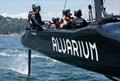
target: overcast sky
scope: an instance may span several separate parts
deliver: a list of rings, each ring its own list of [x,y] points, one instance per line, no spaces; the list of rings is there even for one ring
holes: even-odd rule
[[[65,0],[0,0],[0,14],[4,16],[16,17],[18,18],[22,17],[23,18],[27,18],[27,15],[28,13],[31,9],[31,5],[34,3],[40,5],[42,9],[41,13],[42,15],[42,19],[45,20],[50,20],[52,16],[53,17],[62,17],[61,11],[63,10],[64,6]],[[71,10],[73,14],[74,9],[75,10],[80,9],[83,11],[83,17],[88,18],[88,5],[91,4],[93,5],[93,0],[67,0],[67,3],[66,8],[72,9]],[[107,0],[105,1],[105,5],[107,8],[107,12],[112,13],[114,12],[114,14],[120,14],[120,0]]]

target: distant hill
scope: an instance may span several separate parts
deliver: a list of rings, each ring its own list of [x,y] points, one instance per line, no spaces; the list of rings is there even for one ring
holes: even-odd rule
[[[4,20],[5,18],[4,17],[0,15],[0,21]]]
[[[23,32],[25,29],[24,29],[26,25],[28,25],[27,19],[21,19],[23,18],[18,19],[18,18],[4,17],[0,15],[0,34],[6,34],[19,33]]]

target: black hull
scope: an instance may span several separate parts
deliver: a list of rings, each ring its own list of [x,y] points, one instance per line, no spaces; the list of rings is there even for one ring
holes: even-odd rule
[[[35,31],[27,30],[23,36],[22,39],[22,44],[26,47],[36,51],[44,53],[45,55],[49,57],[65,63],[69,64],[82,68],[107,75],[116,77],[120,78],[120,23],[118,23],[110,25],[110,26],[114,26],[116,25],[119,27],[115,27],[119,29],[119,33],[109,33],[104,31],[104,27],[108,27],[109,25],[101,26],[102,27],[92,26],[81,29],[71,30],[63,30],[65,29],[57,30],[39,31]],[[66,43],[65,47],[66,47],[66,50],[63,51],[62,46],[63,44],[64,46],[64,42]],[[116,29],[113,30],[116,31]],[[71,49],[68,48],[71,47]],[[81,46],[81,50],[80,48]],[[76,49],[74,49],[75,47]],[[75,50],[77,49],[77,51]],[[61,43],[62,41],[62,44]],[[69,45],[70,44],[72,45]],[[55,46],[56,45],[58,46]]]

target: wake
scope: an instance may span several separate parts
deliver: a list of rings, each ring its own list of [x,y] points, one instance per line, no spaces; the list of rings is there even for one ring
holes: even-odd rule
[[[8,51],[9,50],[0,52],[0,69],[12,70],[13,71],[18,72],[18,73],[27,75],[28,73],[28,56],[27,52],[25,53],[26,52],[22,52],[18,50],[12,51],[10,50]],[[37,53],[33,53],[32,55],[32,59],[37,59],[35,58],[39,59],[43,59],[50,60],[50,61],[57,62],[56,60],[48,58],[48,57],[41,55]]]

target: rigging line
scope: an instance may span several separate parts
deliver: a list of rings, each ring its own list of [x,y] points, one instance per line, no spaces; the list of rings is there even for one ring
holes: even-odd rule
[[[64,9],[62,10],[65,10],[67,2],[67,0],[65,0]]]
[[[107,1],[103,0],[103,7],[104,5],[106,2]]]
[[[119,16],[120,14],[120,0],[119,1]]]
[[[92,8],[95,8],[94,0],[91,1]]]

